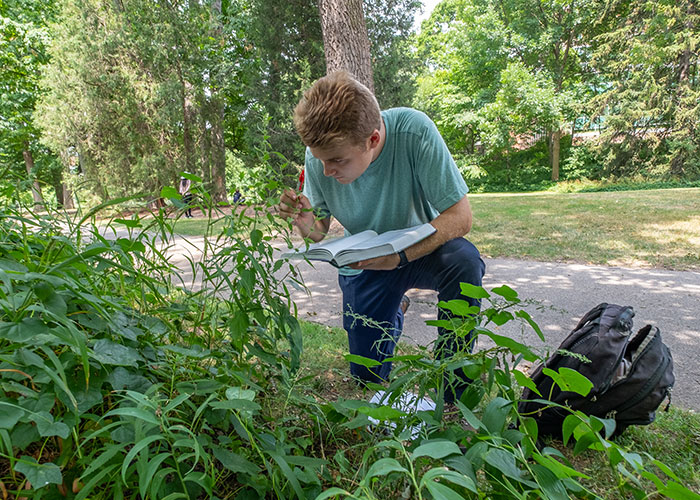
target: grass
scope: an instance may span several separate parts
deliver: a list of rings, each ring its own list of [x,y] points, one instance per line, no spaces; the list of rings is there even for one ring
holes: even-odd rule
[[[668,412],[659,411],[655,422],[648,426],[632,426],[616,441],[622,446],[637,453],[648,453],[656,459],[670,466],[688,488],[700,494],[700,414],[672,407]],[[310,390],[319,400],[334,401],[341,397],[348,399],[369,399],[372,394],[356,386],[349,377],[349,370],[343,356],[347,351],[347,338],[344,330],[304,321],[302,325],[304,340],[304,350],[302,360],[302,370],[310,382]],[[617,487],[616,480],[604,455],[590,450],[574,456],[572,447],[564,447],[561,442],[550,442],[549,444],[562,451],[576,469],[588,475],[592,479],[583,481],[586,486],[603,498],[617,500],[627,498]],[[400,342],[399,349],[402,354],[411,353],[411,347]],[[654,490],[649,481],[649,492]]]
[[[676,189],[583,193],[476,194],[470,196],[474,217],[474,225],[469,237],[485,256],[529,259],[543,261],[557,261],[604,265],[636,266],[682,270],[700,270],[700,188],[682,188]]]

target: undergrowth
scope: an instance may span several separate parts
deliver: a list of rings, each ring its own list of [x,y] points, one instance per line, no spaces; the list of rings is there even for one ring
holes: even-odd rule
[[[436,361],[426,347],[395,355],[393,376],[383,388],[389,395],[385,404],[369,404],[364,391],[338,390],[331,399],[312,389],[317,373],[303,366],[302,333],[287,286],[302,286],[293,267],[275,258],[276,242],[269,233],[271,226],[286,236],[288,228],[264,210],[257,216],[242,213],[223,217],[224,230],[212,230],[204,240],[200,256],[184,256],[186,264],[174,265],[174,258],[183,258],[172,235],[172,221],[159,211],[146,218],[135,215],[98,227],[92,222],[102,206],[73,221],[58,214],[38,215],[14,204],[0,209],[0,495],[21,498],[129,499],[262,498],[538,498],[601,497],[590,485],[594,477],[575,468],[565,453],[553,445],[538,449],[536,420],[517,413],[517,401],[528,379],[517,367],[519,362],[541,359],[529,347],[494,333],[492,327],[520,320],[542,335],[536,323],[520,306],[518,295],[506,285],[490,291],[464,285],[463,294],[484,300],[481,312],[462,300],[441,304],[455,319],[436,323],[464,336],[469,330],[492,339],[495,347]],[[675,498],[696,498],[671,469],[648,454],[608,440],[615,422],[575,413],[568,418],[566,436],[576,454],[593,452],[605,459],[618,491],[639,498],[657,494]],[[442,393],[458,368],[475,380],[454,407],[443,406]],[[408,392],[436,401],[436,408],[427,412],[396,408],[391,404]],[[558,382],[577,392],[587,387],[581,376],[561,372]],[[180,207],[177,194],[165,193]],[[373,360],[352,359],[372,367]]]

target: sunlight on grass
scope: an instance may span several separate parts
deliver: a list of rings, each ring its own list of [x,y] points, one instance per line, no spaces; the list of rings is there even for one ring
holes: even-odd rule
[[[470,238],[486,256],[520,258],[548,261],[562,261],[595,264],[652,267],[685,270],[700,269],[700,189],[694,188],[660,190],[564,194],[550,193],[501,194],[484,194],[470,195],[474,216],[474,226]]]

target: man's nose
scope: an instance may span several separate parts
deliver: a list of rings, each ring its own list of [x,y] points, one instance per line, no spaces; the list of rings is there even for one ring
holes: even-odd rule
[[[323,163],[323,172],[326,177],[332,176],[335,172],[335,168],[334,170],[328,163]]]

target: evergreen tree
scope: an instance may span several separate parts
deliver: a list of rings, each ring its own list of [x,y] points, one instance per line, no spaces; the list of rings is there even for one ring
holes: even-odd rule
[[[603,92],[594,101],[598,114],[603,117],[605,127],[602,134],[602,152],[607,153],[606,173],[614,175],[640,175],[696,179],[700,177],[700,135],[698,129],[700,117],[700,89],[697,48],[700,44],[700,12],[694,0],[651,0],[617,1],[611,4],[611,9],[615,9],[614,23],[610,30],[599,37],[593,65],[606,82]]]
[[[53,59],[44,81],[47,92],[39,114],[45,142],[58,152],[74,148],[78,151],[83,175],[102,198],[142,192],[159,193],[163,186],[174,186],[181,171],[188,171],[203,178],[214,199],[225,200],[225,145],[224,120],[240,116],[243,105],[240,95],[241,80],[247,69],[245,48],[235,30],[241,26],[237,16],[242,15],[236,4],[228,3],[225,11],[217,1],[179,1],[156,3],[145,0],[126,0],[115,2],[96,0],[65,0],[63,4],[52,50]]]
[[[56,197],[59,204],[63,203],[62,169],[57,157],[40,144],[38,131],[34,124],[33,115],[36,104],[40,96],[39,82],[41,74],[49,60],[47,49],[50,37],[46,23],[53,15],[54,3],[29,0],[0,1],[0,160],[2,179],[6,181],[8,172],[28,179],[35,205],[42,205],[44,201],[39,181],[52,185],[56,191]]]

